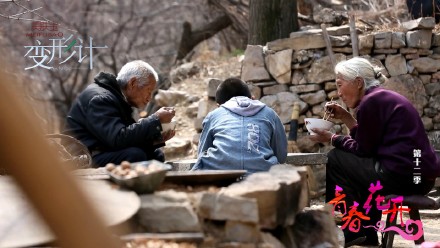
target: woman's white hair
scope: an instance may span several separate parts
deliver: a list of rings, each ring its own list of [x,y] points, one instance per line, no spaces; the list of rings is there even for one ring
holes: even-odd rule
[[[358,77],[362,78],[364,81],[364,86],[365,90],[366,90],[374,86],[380,85],[382,80],[386,78],[380,71],[381,69],[377,67],[372,65],[367,59],[358,57],[353,58],[345,61],[339,62],[336,66],[334,70],[336,75],[340,75],[346,80],[351,81]]]
[[[136,77],[138,81],[138,86],[142,86],[147,82],[150,75],[153,75],[157,83],[158,81],[158,76],[156,72],[152,66],[146,62],[145,62],[141,60],[137,60],[126,63],[123,67],[122,67],[117,76],[117,80],[119,85],[122,89],[124,89],[131,78]]]

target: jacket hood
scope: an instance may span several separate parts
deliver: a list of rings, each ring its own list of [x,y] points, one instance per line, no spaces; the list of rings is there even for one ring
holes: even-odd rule
[[[260,101],[256,100],[253,100],[247,97],[242,96],[238,96],[232,98],[223,104],[221,106],[233,112],[242,116],[252,116],[256,114],[262,109],[266,106],[265,104]]]
[[[110,91],[117,95],[117,96],[125,101],[126,101],[126,99],[121,90],[117,82],[116,76],[112,74],[104,72],[101,72],[95,76],[94,81],[97,85]]]
[[[116,76],[115,76],[112,74],[105,72],[101,72],[95,76],[94,81],[97,84],[102,87],[108,88],[109,87],[110,87],[119,91],[120,91],[120,89],[117,83]]]

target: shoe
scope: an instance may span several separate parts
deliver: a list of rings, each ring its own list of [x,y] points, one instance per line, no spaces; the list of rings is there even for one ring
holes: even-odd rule
[[[349,231],[350,230],[343,230],[344,234],[345,242],[345,246],[343,247],[348,247],[356,245],[359,245],[366,241],[367,237],[365,236],[363,232],[361,232],[361,231],[357,233]]]

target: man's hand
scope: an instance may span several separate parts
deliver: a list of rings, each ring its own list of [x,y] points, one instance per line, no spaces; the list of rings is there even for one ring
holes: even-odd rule
[[[326,130],[320,129],[312,129],[312,130],[315,134],[316,135],[311,135],[309,136],[310,140],[311,140],[315,142],[323,143],[330,142],[333,134],[330,132]]]
[[[174,131],[176,130],[168,130],[170,131],[163,132],[162,135],[163,142],[165,142],[172,138],[173,137],[174,137],[176,132]]]
[[[171,120],[175,115],[175,111],[174,107],[163,107],[158,110],[158,111],[154,113],[158,118],[161,123],[167,123],[171,122]]]

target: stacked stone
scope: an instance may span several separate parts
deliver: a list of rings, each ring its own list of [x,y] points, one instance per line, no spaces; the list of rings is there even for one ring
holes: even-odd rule
[[[276,229],[292,235],[294,231],[293,226],[296,214],[309,204],[307,185],[307,171],[305,167],[296,167],[289,165],[277,165],[272,167],[270,171],[252,174],[241,182],[235,183],[216,192],[208,190],[196,193],[177,192],[173,190],[163,191],[141,196],[141,208],[137,214],[137,219],[143,232],[162,233],[203,233],[204,240],[200,247],[243,247],[256,248],[271,247],[275,248],[290,247],[293,240],[279,240],[270,233]]]
[[[319,147],[308,144],[305,135],[304,118],[308,117],[323,118],[325,103],[331,99],[338,100],[333,67],[330,58],[326,53],[326,48],[321,28],[292,33],[289,38],[269,42],[266,46],[248,45],[243,62],[241,78],[250,84],[251,89],[255,97],[274,109],[284,123],[289,123],[294,102],[300,102],[300,109],[298,145],[302,152],[316,152]],[[366,58],[382,69],[382,73],[390,79],[381,86],[395,91],[407,97],[414,105],[418,111],[434,146],[440,150],[440,81],[440,35],[432,31],[435,25],[435,19],[427,17],[400,24],[402,31],[394,32],[380,32],[369,34],[361,34],[358,30],[359,38],[359,55]],[[327,28],[336,62],[344,60],[352,57],[352,52],[349,27],[345,26]],[[209,96],[213,96],[218,80],[210,80]],[[338,122],[334,130],[338,133],[347,133],[345,127]],[[199,110],[208,110],[216,106],[205,102]],[[201,130],[202,113],[199,121]]]

